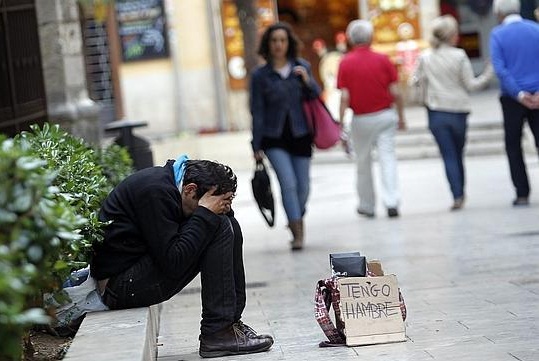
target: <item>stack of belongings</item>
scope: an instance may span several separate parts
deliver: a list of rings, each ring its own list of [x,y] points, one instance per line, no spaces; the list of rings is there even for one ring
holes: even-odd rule
[[[361,256],[359,251],[358,252],[334,253],[329,255],[332,276],[318,281],[315,294],[315,317],[329,341],[320,342],[319,347],[346,346],[353,346],[405,341],[406,337],[405,330],[406,306],[395,275],[384,275],[381,262],[377,260],[367,261],[365,256]],[[331,319],[329,311],[333,306],[335,323]]]

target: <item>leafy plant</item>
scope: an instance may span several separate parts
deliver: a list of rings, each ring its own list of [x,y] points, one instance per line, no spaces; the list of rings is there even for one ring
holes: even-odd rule
[[[103,174],[107,180],[109,188],[111,189],[123,180],[124,178],[133,173],[133,162],[129,153],[126,148],[113,143],[104,149],[99,149],[96,151],[97,158],[97,162],[101,165]]]
[[[67,271],[67,264],[57,257],[58,251],[82,237],[78,231],[87,221],[78,214],[67,198],[61,194],[59,188],[53,185],[57,176],[56,171],[46,168],[46,162],[34,156],[30,144],[25,141],[15,142],[10,139],[0,138],[0,183],[2,191],[0,195],[0,339],[2,343],[0,350],[0,359],[20,359],[22,335],[28,325],[47,322],[48,318],[42,309],[30,306],[39,298],[41,289],[51,287],[51,271]]]
[[[69,246],[69,250],[59,255],[72,269],[85,267],[91,255],[92,243],[101,241],[103,237],[102,229],[103,225],[98,219],[98,212],[101,204],[112,188],[117,183],[132,171],[130,158],[125,150],[115,145],[103,150],[97,151],[85,144],[83,140],[69,134],[58,126],[45,123],[42,128],[36,125],[31,126],[31,131],[22,133],[15,139],[27,141],[37,156],[46,161],[46,168],[55,170],[57,174],[54,183],[59,189],[61,193],[87,222],[80,231],[82,237],[72,242]]]
[[[73,270],[86,266],[90,260],[92,243],[102,241],[102,224],[98,219],[98,211],[103,200],[115,185],[132,172],[132,162],[126,150],[116,145],[112,145],[105,149],[94,150],[81,139],[74,137],[55,125],[44,124],[42,128],[32,125],[31,131],[21,133],[13,139],[7,139],[0,134],[0,231],[0,360],[20,360],[22,336],[30,325],[49,322],[49,318],[42,308],[42,293],[49,292],[61,295],[61,284]]]

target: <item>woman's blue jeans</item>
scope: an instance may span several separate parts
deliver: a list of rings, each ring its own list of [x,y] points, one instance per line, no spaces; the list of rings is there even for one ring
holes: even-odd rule
[[[289,222],[301,220],[306,210],[306,203],[309,195],[310,181],[310,169],[311,157],[295,156],[283,149],[279,148],[271,148],[264,151],[272,166],[276,173],[280,186],[283,205]]]
[[[464,196],[465,175],[464,164],[464,148],[466,140],[467,118],[469,113],[460,113],[428,110],[429,128],[433,135],[437,143],[444,162],[445,170],[452,194],[454,199],[456,199]]]

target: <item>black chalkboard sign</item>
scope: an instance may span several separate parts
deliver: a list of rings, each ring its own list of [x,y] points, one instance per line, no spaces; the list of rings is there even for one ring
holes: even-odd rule
[[[124,61],[132,61],[168,57],[169,53],[168,43],[166,35],[166,18],[163,4],[163,0],[116,0],[115,5],[119,36],[122,49],[122,57]]]

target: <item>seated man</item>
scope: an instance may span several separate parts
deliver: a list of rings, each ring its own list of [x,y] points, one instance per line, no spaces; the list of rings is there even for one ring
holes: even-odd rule
[[[106,198],[100,212],[100,221],[111,221],[105,228],[103,242],[95,245],[90,274],[98,281],[98,287],[104,302],[111,310],[147,306],[163,302],[178,293],[201,272],[201,281],[202,316],[199,354],[204,358],[266,351],[273,345],[273,338],[268,335],[257,335],[255,331],[241,321],[246,299],[242,249],[243,239],[241,229],[231,210],[231,205],[237,186],[237,177],[228,166],[205,160],[188,160],[185,155],[175,161],[169,160],[165,166],[143,169],[126,178]]]

